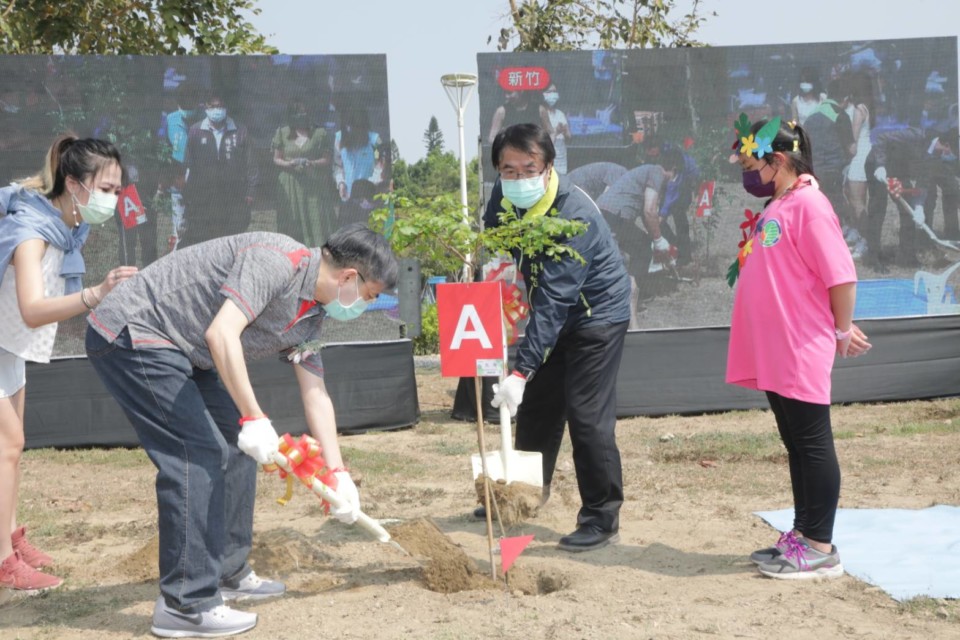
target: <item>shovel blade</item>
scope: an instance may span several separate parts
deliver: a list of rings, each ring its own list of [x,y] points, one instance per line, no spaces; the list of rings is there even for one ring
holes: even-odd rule
[[[538,487],[543,487],[542,456],[539,452],[528,452],[511,450],[506,453],[506,457],[501,451],[493,451],[486,454],[487,475],[494,481],[502,480],[507,483],[520,482]],[[472,454],[471,459],[474,479],[483,475],[483,461],[479,454]],[[504,468],[504,456],[506,460],[506,468]]]

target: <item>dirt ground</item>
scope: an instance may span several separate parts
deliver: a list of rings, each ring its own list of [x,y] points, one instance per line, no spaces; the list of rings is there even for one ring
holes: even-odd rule
[[[960,638],[960,604],[955,600],[917,599],[899,604],[877,588],[848,576],[828,582],[784,582],[761,577],[746,558],[753,549],[770,544],[778,535],[751,512],[790,506],[785,456],[768,412],[754,411],[701,416],[624,419],[617,425],[627,487],[618,545],[579,555],[556,549],[557,540],[574,528],[578,499],[568,443],[564,444],[551,498],[536,518],[512,527],[506,534],[536,536],[516,564],[508,585],[478,578],[466,591],[447,592],[445,575],[430,575],[428,563],[370,539],[364,532],[323,517],[316,499],[300,484],[287,507],[276,503],[284,488],[275,476],[263,474],[259,483],[252,562],[259,574],[287,581],[287,597],[243,606],[260,614],[259,626],[244,636],[251,639],[348,638],[360,639],[601,638]],[[156,595],[156,518],[152,467],[140,450],[36,451],[25,454],[20,513],[35,542],[57,558],[56,572],[67,580],[58,591],[28,599],[0,593],[0,638],[67,639],[147,638]],[[360,477],[364,511],[385,522],[412,551],[426,538],[415,529],[435,522],[445,549],[474,567],[474,577],[490,574],[490,555],[485,524],[469,515],[477,501],[468,457],[476,448],[476,425],[449,420],[456,380],[440,378],[436,368],[417,368],[422,420],[414,429],[343,437],[348,462]],[[841,506],[914,508],[960,503],[960,398],[933,401],[834,408],[834,422],[844,479]],[[496,425],[487,427],[487,442],[497,442]]]

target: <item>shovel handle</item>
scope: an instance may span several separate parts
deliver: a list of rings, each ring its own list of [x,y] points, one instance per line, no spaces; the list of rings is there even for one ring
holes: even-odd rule
[[[347,505],[347,501],[341,497],[332,489],[316,478],[313,478],[311,488],[316,495],[338,509]],[[361,511],[358,519],[355,523],[365,530],[380,542],[387,543],[391,540],[390,534],[375,520],[371,518]],[[293,473],[288,460],[283,454],[276,452],[273,458],[274,463],[288,473]]]

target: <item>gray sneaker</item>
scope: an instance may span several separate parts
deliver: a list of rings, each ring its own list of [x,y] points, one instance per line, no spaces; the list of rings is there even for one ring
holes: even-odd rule
[[[250,599],[258,600],[283,595],[285,591],[285,586],[282,582],[269,580],[261,578],[252,571],[243,578],[235,581],[226,580],[221,585],[221,595],[224,601],[240,601]]]
[[[169,607],[161,595],[156,602],[152,622],[151,632],[157,636],[167,638],[211,638],[229,636],[245,632],[255,627],[258,619],[257,614],[233,609],[223,605],[201,612],[184,613]]]
[[[831,553],[823,553],[809,546],[807,542],[801,538],[797,540],[777,558],[757,566],[760,573],[770,578],[796,580],[822,578],[833,578],[842,576],[844,572],[836,546],[831,546]]]
[[[780,556],[786,549],[790,547],[791,541],[798,538],[792,529],[782,534],[775,545],[755,551],[750,555],[750,561],[757,565],[772,561]]]

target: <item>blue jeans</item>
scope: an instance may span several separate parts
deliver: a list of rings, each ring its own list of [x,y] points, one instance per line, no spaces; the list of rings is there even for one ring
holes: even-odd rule
[[[158,509],[160,590],[168,605],[183,612],[206,611],[223,603],[218,587],[223,580],[242,578],[251,571],[246,561],[251,548],[257,464],[237,447],[239,411],[220,381],[216,371],[196,369],[181,351],[173,349],[134,349],[126,330],[111,344],[89,327],[86,336],[86,351],[92,367],[130,420],[146,453],[157,468],[156,489]]]

